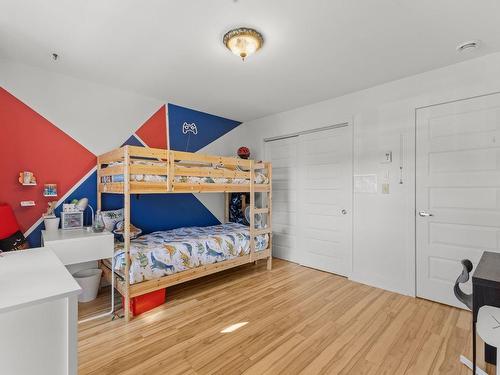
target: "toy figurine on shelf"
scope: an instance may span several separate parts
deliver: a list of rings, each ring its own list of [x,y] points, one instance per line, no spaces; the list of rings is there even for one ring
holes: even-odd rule
[[[56,207],[57,203],[57,201],[51,201],[53,202],[48,202],[48,206],[47,211],[42,215],[45,217],[50,217],[55,216],[54,211]]]
[[[51,201],[53,202],[48,202],[48,206],[47,210],[43,215],[45,230],[50,231],[57,231],[60,222],[60,218],[55,216],[55,211],[54,213],[57,203],[57,201]]]
[[[28,171],[24,171],[19,173],[19,179],[18,179],[21,184],[27,186],[33,186],[37,184],[36,179],[33,173]]]

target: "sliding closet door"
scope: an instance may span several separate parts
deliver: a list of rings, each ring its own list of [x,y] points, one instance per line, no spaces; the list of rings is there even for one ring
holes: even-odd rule
[[[350,276],[352,264],[352,130],[350,125],[346,124],[333,129],[325,130],[298,136],[299,171],[298,246],[300,250],[301,261],[303,265],[345,276]]]
[[[297,213],[297,137],[289,138],[266,142],[266,160],[272,161],[273,173],[273,220],[272,224],[273,230],[273,256],[295,262],[300,262],[300,259],[296,244],[297,242],[297,229],[296,225]]]
[[[273,162],[273,256],[302,264],[306,266],[342,275],[349,276],[351,272],[352,244],[352,125],[345,124],[331,129],[297,135],[292,137],[266,142],[266,159]]]

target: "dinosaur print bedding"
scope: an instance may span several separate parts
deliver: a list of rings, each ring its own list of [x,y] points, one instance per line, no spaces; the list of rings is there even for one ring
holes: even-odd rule
[[[233,223],[225,224],[207,227],[188,227],[165,231],[154,232],[137,238],[131,241],[130,252],[131,257],[130,282],[132,284],[161,277],[204,265],[219,262],[249,253],[249,228],[241,224]],[[125,260],[123,248],[123,243],[115,243],[115,271],[124,276]],[[256,237],[256,250],[260,251],[267,248],[269,238],[267,234]]]

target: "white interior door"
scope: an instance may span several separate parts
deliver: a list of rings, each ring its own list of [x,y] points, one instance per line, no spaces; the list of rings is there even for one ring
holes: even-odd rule
[[[272,187],[273,191],[273,213],[272,217],[273,239],[273,256],[283,259],[298,263],[300,262],[300,257],[297,248],[297,168],[297,137],[287,138],[266,142],[266,160],[272,161],[273,175]]]
[[[352,265],[352,128],[346,124],[345,126],[299,136],[299,174],[298,245],[301,255],[301,261],[303,265],[345,276],[350,276]]]
[[[483,251],[499,251],[500,225],[500,93],[417,110],[416,201],[416,254],[417,296],[461,307],[453,293],[453,284],[461,270],[460,259],[469,259],[476,265]]]

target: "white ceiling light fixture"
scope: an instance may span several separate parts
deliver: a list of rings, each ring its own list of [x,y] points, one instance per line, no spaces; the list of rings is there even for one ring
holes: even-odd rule
[[[240,56],[243,61],[250,55],[256,52],[263,46],[264,40],[262,34],[256,30],[251,28],[240,27],[229,31],[224,35],[223,40],[224,45],[234,54]]]
[[[480,44],[480,41],[478,40],[473,40],[465,42],[459,44],[456,48],[457,51],[460,52],[468,51],[472,51],[478,48]]]

